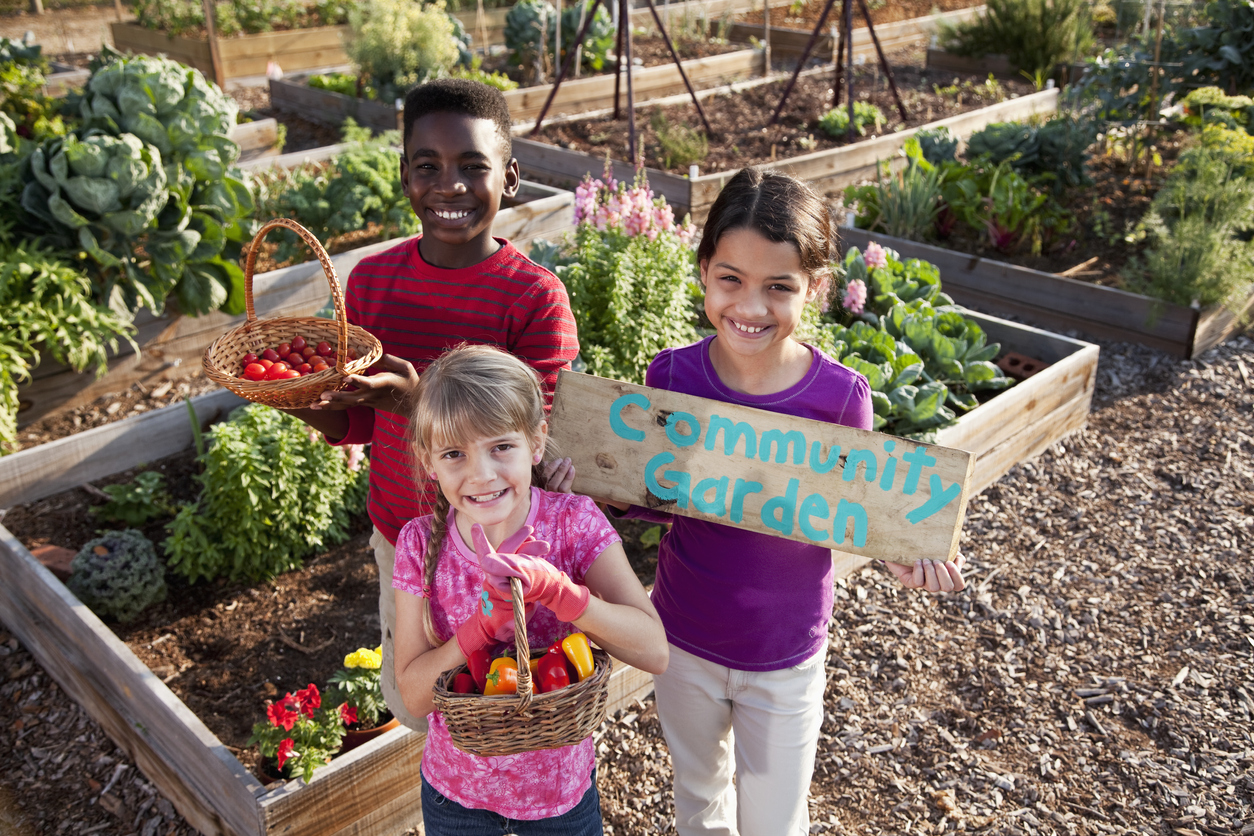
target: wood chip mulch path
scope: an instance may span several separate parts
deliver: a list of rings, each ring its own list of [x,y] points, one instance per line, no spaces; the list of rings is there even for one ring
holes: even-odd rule
[[[1254,512],[1254,339],[1241,338],[1188,362],[1127,343],[1103,345],[1093,412],[1086,428],[1033,461],[1019,466],[972,502],[962,544],[972,563],[967,591],[937,598],[900,590],[884,573],[873,568],[840,583],[831,635],[827,713],[811,795],[812,834],[1156,834],[1160,836],[1252,836],[1254,832],[1254,571],[1250,563]],[[21,644],[0,626],[0,831],[7,835],[78,834],[161,836],[189,833],[189,828],[131,762],[49,678]],[[598,733],[599,780],[608,834],[673,833],[669,759],[651,699],[613,717]]]

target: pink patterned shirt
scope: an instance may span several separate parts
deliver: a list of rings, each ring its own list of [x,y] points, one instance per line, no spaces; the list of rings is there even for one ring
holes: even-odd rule
[[[432,711],[422,762],[423,775],[438,792],[468,808],[490,810],[513,820],[536,820],[560,815],[575,807],[589,788],[595,753],[591,737],[571,746],[507,756],[479,757],[455,748],[439,711]],[[594,502],[587,497],[547,492],[533,487],[527,524],[535,528],[535,538],[549,542],[553,550],[546,558],[578,583],[585,584],[585,575],[597,556],[620,539]],[[446,537],[441,549],[432,590],[432,618],[437,635],[444,641],[452,637],[457,626],[471,616],[482,589],[483,575],[470,549],[457,531],[454,510],[450,510]],[[397,540],[393,588],[423,597],[423,560],[433,517],[424,515],[405,524]],[[546,647],[571,631],[546,608],[538,605],[528,625],[528,638],[533,648]]]

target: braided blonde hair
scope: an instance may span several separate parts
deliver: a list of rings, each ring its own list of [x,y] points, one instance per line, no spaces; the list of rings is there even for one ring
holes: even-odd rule
[[[477,438],[521,432],[530,440],[538,433],[545,419],[544,400],[537,373],[518,358],[492,346],[462,344],[446,352],[429,365],[422,374],[410,419],[411,444],[422,471],[431,471],[433,449]],[[424,558],[424,589],[432,590],[440,551],[447,533],[449,502],[438,488],[430,534]],[[423,626],[428,640],[435,648],[445,643],[435,633],[430,599],[424,611]],[[542,464],[532,468],[532,485],[543,486]]]

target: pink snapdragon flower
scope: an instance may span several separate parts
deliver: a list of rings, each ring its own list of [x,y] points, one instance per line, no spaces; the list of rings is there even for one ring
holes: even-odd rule
[[[865,306],[867,295],[867,289],[865,283],[859,279],[854,279],[847,284],[842,301],[842,305],[846,310],[855,315],[861,314]]]
[[[695,234],[695,227],[690,221],[683,224],[676,223],[673,210],[662,198],[656,196],[642,176],[630,187],[615,180],[607,169],[603,179],[593,179],[589,176],[575,189],[575,224],[591,224],[599,231],[619,230],[631,237],[644,236],[651,241],[656,240],[658,235],[664,233],[674,233],[684,245],[689,245]]]
[[[868,270],[887,266],[887,255],[885,249],[874,242],[869,242],[863,255],[864,261]]]

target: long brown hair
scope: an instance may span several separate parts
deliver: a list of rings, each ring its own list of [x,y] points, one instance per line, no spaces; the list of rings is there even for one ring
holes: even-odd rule
[[[416,460],[424,475],[432,469],[431,453],[437,447],[481,437],[521,432],[530,440],[538,433],[545,418],[543,395],[538,374],[518,358],[492,346],[462,344],[441,355],[423,371],[410,418],[411,441]],[[424,558],[424,589],[432,590],[440,551],[446,535],[449,504],[442,491],[437,488],[431,530]],[[424,611],[423,627],[429,642],[437,647],[444,643],[435,633],[429,599]],[[542,465],[534,465],[532,471],[532,485],[543,486]]]

